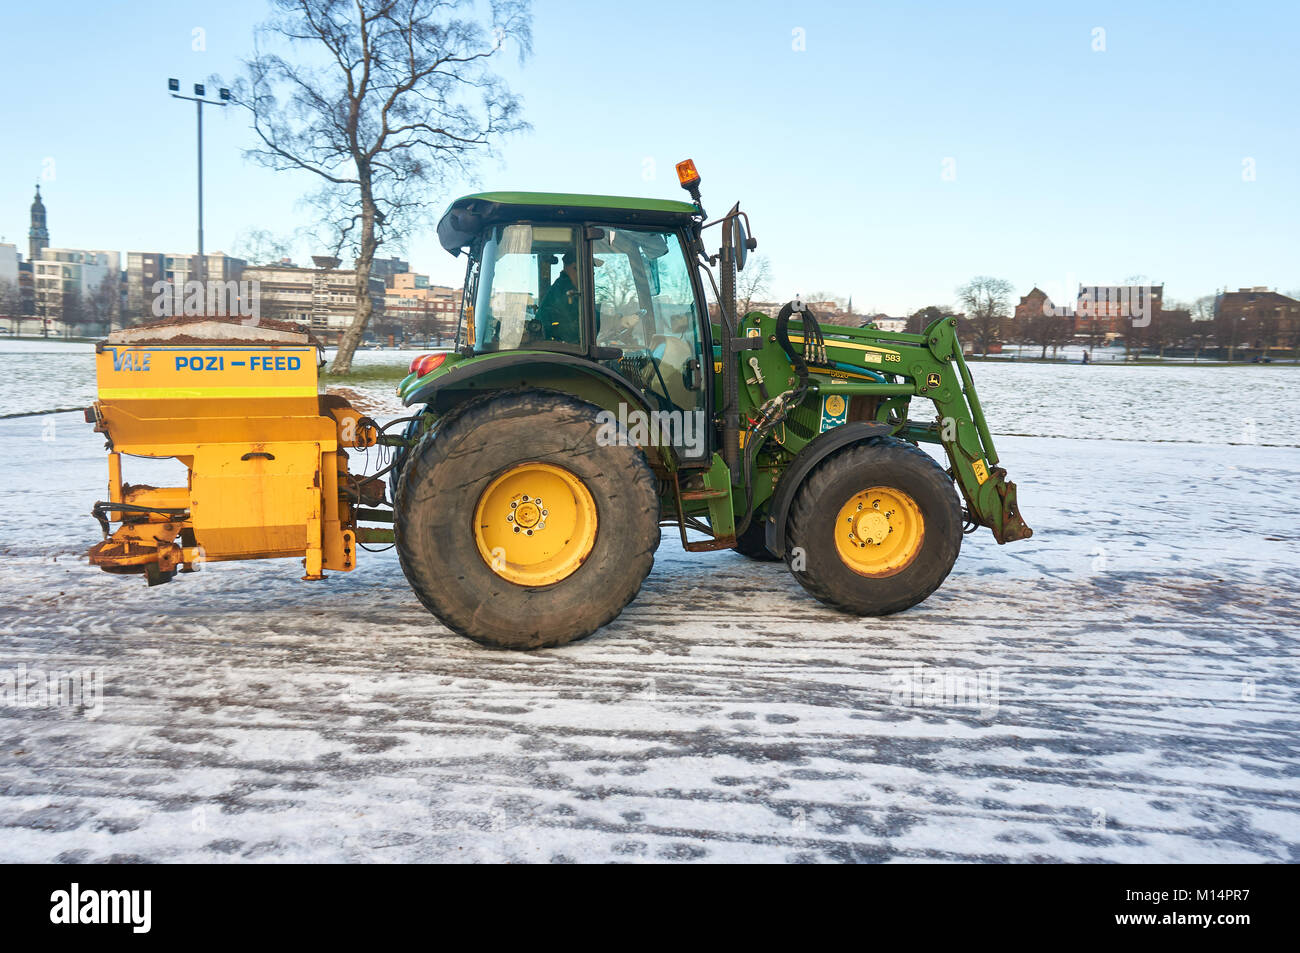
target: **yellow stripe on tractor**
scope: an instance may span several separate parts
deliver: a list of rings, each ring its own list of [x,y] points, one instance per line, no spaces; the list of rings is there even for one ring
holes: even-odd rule
[[[144,573],[151,585],[169,580],[176,569],[194,571],[205,561],[283,557],[302,558],[307,579],[321,579],[326,569],[348,571],[355,567],[357,504],[383,500],[383,482],[350,478],[346,448],[370,447],[377,441],[376,427],[341,398],[318,394],[318,349],[304,331],[232,326],[226,322],[207,320],[185,325],[185,344],[147,327],[116,332],[96,347],[97,398],[87,416],[110,440],[108,498],[93,509],[105,531],[105,539],[88,552],[91,563],[113,573]],[[177,458],[189,469],[185,487],[154,487],[123,482],[123,457]]]

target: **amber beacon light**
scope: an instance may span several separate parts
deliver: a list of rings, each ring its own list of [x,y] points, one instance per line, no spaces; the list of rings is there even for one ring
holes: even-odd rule
[[[700,200],[700,190],[701,178],[692,159],[686,159],[676,164],[676,170],[681,187],[688,191],[694,201],[698,204]]]

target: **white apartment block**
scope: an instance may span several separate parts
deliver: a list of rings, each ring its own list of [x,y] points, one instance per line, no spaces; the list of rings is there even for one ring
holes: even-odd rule
[[[44,248],[41,257],[32,263],[36,317],[58,323],[57,333],[63,333],[62,322],[65,300],[68,295],[77,294],[88,297],[96,293],[106,278],[118,283],[120,274],[120,253],[115,251],[56,248]]]

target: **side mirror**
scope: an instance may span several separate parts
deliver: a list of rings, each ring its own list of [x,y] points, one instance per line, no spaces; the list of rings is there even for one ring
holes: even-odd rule
[[[747,234],[744,223],[745,219],[743,215],[737,214],[731,219],[732,237],[732,243],[736,256],[736,266],[738,271],[743,269],[749,252],[755,250],[757,246],[756,240]]]

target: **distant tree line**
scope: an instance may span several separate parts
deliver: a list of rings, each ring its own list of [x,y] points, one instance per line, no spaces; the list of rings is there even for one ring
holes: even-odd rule
[[[1108,319],[1089,320],[1070,314],[1040,313],[1017,319],[1011,303],[1013,288],[1008,281],[980,275],[958,289],[956,306],[928,305],[909,315],[905,331],[918,334],[939,318],[956,317],[962,341],[970,341],[976,354],[995,353],[1003,344],[1038,346],[1040,359],[1056,354],[1064,345],[1082,345],[1090,350],[1110,344],[1123,347],[1128,354],[1152,353],[1161,358],[1173,352],[1198,359],[1205,355],[1230,361],[1268,355],[1300,360],[1300,319],[1267,308],[1253,313],[1220,312],[1215,294],[1202,296],[1191,302],[1172,301],[1151,312],[1148,324],[1122,319],[1113,330]],[[1289,297],[1300,299],[1294,291]]]

